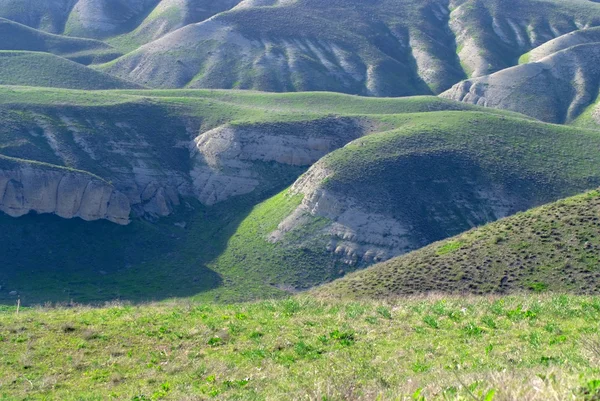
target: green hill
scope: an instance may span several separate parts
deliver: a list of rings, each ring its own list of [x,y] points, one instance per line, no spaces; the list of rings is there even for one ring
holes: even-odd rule
[[[238,280],[225,269],[217,274],[207,266],[226,248],[230,236],[255,205],[286,188],[324,154],[366,133],[389,129],[389,122],[381,121],[386,115],[444,110],[472,110],[476,107],[433,97],[402,99],[377,99],[325,93],[275,94],[227,91],[83,91],[21,87],[0,87],[0,154],[13,158],[11,163],[0,170],[0,192],[5,193],[9,181],[11,192],[0,203],[0,208],[18,219],[2,215],[2,260],[10,261],[0,272],[0,300],[12,303],[10,292],[16,289],[27,304],[49,300],[95,302],[117,298],[139,301],[200,294],[210,300],[218,296],[233,299],[285,293],[277,288],[242,280],[249,292],[236,293],[234,287],[220,288],[224,280]],[[69,169],[88,173],[110,184],[111,195],[124,203],[118,208],[99,207],[92,201],[102,195],[83,197],[91,178],[77,180],[66,189],[63,180]],[[225,133],[240,139],[244,152],[235,156],[224,147],[215,151],[210,141],[198,147],[197,138],[217,139]],[[102,221],[67,220],[55,216],[25,215],[29,212],[128,223],[122,219],[129,210],[131,223],[125,227]],[[210,197],[209,188],[228,189],[227,182],[246,183],[249,190],[241,193],[223,190],[217,198]],[[14,159],[34,161],[39,163],[20,162]],[[207,292],[210,288],[219,288],[215,293]]]
[[[399,96],[440,93],[467,75],[480,76],[517,64],[520,55],[556,37],[584,26],[594,26],[600,13],[600,5],[586,1],[488,1],[450,2],[433,0],[423,1],[335,1],[299,0],[292,2],[245,2],[204,22],[188,25],[140,48],[118,60],[103,67],[106,71],[148,86],[171,88],[192,87],[256,89],[281,92],[289,91],[324,90],[380,96]]]
[[[302,289],[321,282],[334,279],[348,272],[424,246],[494,220],[597,186],[595,146],[583,143],[597,143],[600,139],[597,133],[479,113],[459,112],[441,112],[397,117],[395,130],[370,135],[354,141],[320,160],[287,191],[261,204],[242,222],[219,258],[210,266],[217,271],[228,269],[245,278],[255,277],[254,281],[265,280],[280,287]]]
[[[99,89],[126,89],[139,88],[139,85],[102,73],[50,53],[17,51],[0,51],[0,85],[16,85],[42,87],[50,87],[94,90]]]
[[[51,34],[37,30],[15,22],[0,18],[0,50],[25,51],[47,52],[55,54],[86,65],[94,63],[106,62],[118,57],[122,54],[112,47],[102,42],[89,39],[73,38]]]
[[[16,290],[25,303],[60,301],[98,302],[118,298],[136,301],[177,297],[227,301],[279,295],[332,280],[351,271],[457,234],[472,227],[600,185],[597,132],[538,123],[518,115],[435,98],[377,99],[325,93],[275,94],[227,91],[80,91],[36,88],[4,87],[0,88],[1,154],[12,159],[11,165],[0,170],[0,190],[5,192],[0,209],[14,217],[2,216],[1,251],[10,268],[0,269],[0,300],[10,303]],[[94,184],[94,193],[86,194],[94,178],[77,174],[84,171],[103,181]],[[65,188],[65,175],[73,183]]]
[[[471,293],[480,294],[530,291],[563,293],[568,292],[594,294],[598,293],[599,287],[597,270],[600,241],[600,226],[598,222],[598,213],[600,209],[600,192],[594,191],[563,200],[513,216],[432,245],[373,267],[317,289],[316,293],[325,296],[360,297],[385,297],[395,295],[433,292],[438,293]]]

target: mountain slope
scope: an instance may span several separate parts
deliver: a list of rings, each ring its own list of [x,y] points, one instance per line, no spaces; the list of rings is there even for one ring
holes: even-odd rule
[[[240,0],[222,0],[218,1],[210,0],[162,0],[142,22],[132,31],[108,40],[123,49],[134,50],[140,46],[158,39],[167,34],[187,25],[204,21],[219,13],[230,9],[240,3]]]
[[[591,104],[595,101],[599,91],[600,81],[600,43],[591,43],[573,46],[538,61],[503,70],[494,74],[461,82],[440,96],[447,98],[489,107],[518,111],[544,121],[562,123],[573,121],[578,116]]]
[[[17,51],[0,51],[0,85],[18,85],[29,86],[95,90],[100,89],[131,89],[141,87],[138,85],[86,67],[72,61],[48,53]]]
[[[320,160],[287,191],[259,205],[240,225],[222,255],[210,267],[216,270],[233,268],[239,276],[259,278],[286,288],[303,288],[338,277],[346,272],[388,259],[480,225],[596,186],[600,178],[595,172],[600,161],[596,153],[600,138],[597,133],[479,113],[461,112],[440,112],[426,115],[409,115],[397,118],[395,130],[370,135],[354,141]]]
[[[576,0],[566,2],[482,1],[461,2],[429,1],[327,2],[312,0],[301,0],[292,2],[278,2],[269,7],[260,7],[260,2],[243,2],[231,11],[219,14],[207,21],[187,26],[143,47],[105,67],[108,72],[148,85],[158,87],[194,87],[254,89],[277,91],[327,90],[381,96],[402,96],[420,94],[439,93],[465,76],[465,71],[473,76],[480,76],[516,64],[520,55],[549,40],[583,26],[592,26],[600,20],[600,6],[593,3]]]
[[[0,3],[0,16],[7,19],[44,31],[56,34],[62,34],[64,31],[65,24],[69,14],[77,0],[2,0]]]
[[[458,54],[467,74],[471,77],[477,77],[493,73],[517,64],[519,57],[523,54],[554,38],[579,29],[597,26],[600,22],[598,13],[600,5],[584,0],[551,1],[543,0],[467,0],[450,1],[452,9],[450,26],[456,36]]]
[[[597,26],[600,21],[600,5],[586,0],[425,0],[382,0],[364,1],[352,0],[238,1],[142,0],[130,1],[116,0],[42,1],[23,7],[10,0],[5,0],[0,6],[0,16],[55,33],[105,40],[127,54],[115,62],[102,66],[107,72],[150,87],[169,88],[237,88],[284,92],[295,91],[326,90],[365,95],[396,96],[440,93],[467,76],[476,77],[491,73],[517,64],[519,56],[554,38],[579,29]]]
[[[546,57],[565,49],[582,44],[596,43],[600,42],[600,28],[596,27],[596,28],[583,29],[571,32],[567,34],[545,43],[522,56],[521,59],[522,62],[537,62]]]
[[[55,54],[78,62],[84,64],[89,64],[109,61],[121,55],[116,49],[102,42],[88,39],[74,38],[51,34],[33,29],[21,24],[1,18],[0,19],[0,50],[14,50],[47,52]]]
[[[333,283],[316,289],[315,293],[325,296],[362,297],[382,297],[429,292],[454,293],[502,293],[528,290],[598,294],[600,277],[597,272],[600,243],[600,192],[594,191],[586,194],[563,200],[513,216],[432,245],[349,276]]]

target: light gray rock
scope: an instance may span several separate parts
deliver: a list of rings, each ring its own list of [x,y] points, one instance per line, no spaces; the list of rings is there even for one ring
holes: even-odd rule
[[[207,132],[197,137],[190,149],[194,165],[191,175],[195,194],[202,203],[210,205],[238,196],[253,192],[269,180],[257,166],[266,163],[276,163],[283,166],[308,167],[330,152],[367,133],[367,129],[363,126],[361,121],[348,118],[324,118],[326,119],[289,124],[285,123],[238,127],[226,125]]]
[[[600,81],[600,43],[591,43],[572,47],[558,52],[537,62],[525,64],[500,71],[494,74],[461,82],[439,96],[446,98],[482,106],[519,112],[547,122],[562,123],[571,121],[581,114],[596,98]]]
[[[111,185],[91,175],[85,173],[40,166],[25,166],[7,170],[0,170],[0,210],[13,217],[19,217],[32,212],[43,214],[52,213],[64,218],[70,218],[79,217],[88,221],[104,219],[123,225],[129,224],[130,204],[126,196],[119,192]]]

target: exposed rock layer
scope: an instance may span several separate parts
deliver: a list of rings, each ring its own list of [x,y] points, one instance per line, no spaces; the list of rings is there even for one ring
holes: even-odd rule
[[[53,213],[64,218],[71,218],[78,217],[88,221],[104,219],[123,225],[128,224],[131,209],[129,201],[125,195],[118,191],[111,185],[88,174],[60,169],[55,169],[29,166],[6,170],[0,170],[0,210],[13,217],[19,217],[31,212],[42,213]]]

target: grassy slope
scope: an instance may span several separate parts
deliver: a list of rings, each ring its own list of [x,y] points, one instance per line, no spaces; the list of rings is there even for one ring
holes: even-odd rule
[[[0,240],[15,268],[3,270],[0,280],[2,303],[15,302],[8,292],[16,289],[28,304],[47,300],[91,302],[120,298],[134,301],[194,296],[198,299],[240,300],[264,296],[281,296],[286,285],[301,286],[338,278],[340,263],[322,248],[294,245],[305,235],[312,234],[327,222],[321,220],[290,234],[286,243],[273,245],[264,240],[298,204],[302,198],[280,195],[267,199],[293,182],[298,173],[284,177],[270,192],[256,197],[240,198],[208,209],[192,202],[194,210],[183,208],[177,214],[154,225],[137,220],[130,227],[115,227],[105,222],[85,223],[78,220],[66,221],[50,216],[30,216],[15,220],[3,217],[3,225],[14,228],[1,231]],[[148,134],[147,140],[162,143],[161,134],[178,137],[169,127],[177,128],[179,119],[202,121],[203,130],[225,123],[245,124],[313,119],[330,113],[365,116],[380,130],[405,128],[370,138],[364,152],[352,156],[356,145],[328,158],[335,163],[354,163],[366,172],[386,160],[372,155],[375,148],[400,150],[413,143],[411,139],[436,138],[441,148],[477,150],[482,161],[510,170],[515,167],[510,160],[523,160],[529,163],[529,173],[543,177],[569,175],[571,183],[564,188],[579,188],[588,179],[587,172],[596,161],[595,136],[560,127],[508,118],[509,113],[413,113],[447,108],[470,110],[474,107],[435,98],[396,99],[374,99],[323,93],[287,94],[283,95],[220,91],[102,91],[91,93],[70,90],[0,87],[0,106],[10,111],[4,118],[11,131],[6,133],[2,153],[17,157],[25,152],[42,161],[47,151],[35,144],[25,145],[16,128],[30,110],[50,116],[57,111],[93,116],[99,121],[126,113],[131,125]],[[165,121],[136,121],[146,108]],[[490,147],[500,144],[506,147],[500,159]],[[538,154],[555,154],[548,163]],[[156,132],[145,128],[149,123],[161,128]],[[184,230],[173,224],[183,221],[188,224]],[[10,230],[20,230],[24,235],[12,236]],[[480,136],[482,127],[494,129]],[[51,257],[47,253],[48,243],[53,244]],[[25,244],[34,251],[23,254]],[[80,245],[67,248],[64,241]],[[498,143],[489,142],[493,133]],[[356,178],[367,179],[364,174],[356,174]],[[392,159],[396,153],[385,150]],[[102,135],[111,135],[105,128]]]
[[[243,238],[251,233],[272,231],[283,217],[270,211],[283,207],[283,213],[289,213],[297,204],[281,197],[270,201],[269,207],[257,207],[259,225],[253,225],[254,218],[241,222],[272,191],[257,198],[251,196],[207,209],[189,200],[195,210],[183,208],[174,216],[162,220],[156,225],[137,220],[125,228],[102,222],[67,221],[53,216],[28,216],[17,220],[0,215],[0,238],[2,259],[9,262],[0,272],[0,302],[11,303],[15,300],[7,293],[18,289],[24,302],[64,301],[95,302],[117,298],[136,301],[198,295],[207,299],[245,299],[259,296],[282,295],[282,291],[267,284],[262,276],[240,273],[239,265],[225,263],[227,255],[218,263],[214,262],[228,243],[235,248],[234,233],[241,232]],[[312,93],[283,95],[218,91],[86,91],[20,87],[0,87],[0,109],[4,123],[0,153],[16,157],[24,157],[56,164],[61,163],[44,141],[28,136],[30,122],[42,117],[55,127],[54,134],[58,141],[69,145],[70,134],[58,116],[67,115],[75,121],[82,115],[103,129],[91,133],[90,140],[108,141],[115,140],[111,121],[125,121],[137,131],[145,133],[145,139],[164,148],[168,152],[160,155],[174,168],[186,168],[185,160],[169,156],[170,141],[185,140],[186,136],[182,121],[194,122],[205,130],[224,123],[246,124],[313,119],[332,113],[354,115],[369,114],[378,119],[380,115],[455,108],[469,110],[475,107],[436,98],[396,99],[374,99],[324,93]],[[301,170],[294,175],[282,177],[276,192],[291,184]],[[78,167],[104,175],[103,167],[91,162]],[[183,221],[188,224],[184,230],[173,224]],[[206,291],[224,283],[217,291]],[[249,243],[261,242],[255,236]]]
[[[14,307],[0,310],[0,399],[99,400],[110,398],[125,400],[189,400],[193,399],[248,400],[314,399],[325,400],[437,400],[466,401],[474,398],[491,400],[596,399],[599,390],[592,380],[599,374],[597,348],[600,341],[597,322],[600,317],[600,300],[595,297],[519,297],[498,299],[466,298],[399,299],[386,303],[370,301],[357,302],[323,301],[306,298],[227,305],[177,303],[134,307],[110,305],[100,309],[74,308],[22,310],[16,317]]]
[[[350,197],[371,212],[379,212],[411,226],[410,236],[417,244],[414,249],[467,230],[475,224],[484,224],[494,218],[485,213],[468,214],[468,210],[480,208],[469,184],[455,178],[464,176],[472,178],[485,177],[496,185],[504,186],[506,193],[519,199],[518,211],[595,187],[600,181],[592,172],[600,162],[594,149],[600,138],[596,133],[482,114],[442,112],[429,115],[419,114],[381,118],[402,126],[398,130],[364,137],[325,157],[321,162],[335,173],[321,186],[343,197]],[[347,266],[325,248],[333,237],[322,230],[331,223],[327,219],[316,218],[294,230],[274,246],[266,240],[276,222],[270,220],[290,205],[279,203],[276,197],[258,206],[241,225],[224,252],[212,266],[216,270],[238,268],[246,271],[247,276],[260,277],[295,287],[335,278],[358,266]],[[245,223],[262,219],[266,224],[259,233],[263,240],[256,243],[256,231],[246,230]]]
[[[570,198],[519,214],[429,246],[409,254],[378,265],[318,289],[317,293],[327,296],[359,297],[366,296],[386,297],[391,295],[427,292],[451,292],[500,293],[526,290],[586,293],[597,293],[599,288],[598,257],[600,246],[600,192],[594,191],[586,194]]]
[[[99,89],[116,89],[137,88],[139,85],[93,70],[74,62],[51,54],[39,52],[11,51],[0,51],[0,85],[19,85],[41,87],[53,87],[94,90]]]
[[[93,62],[106,62],[122,55],[117,50],[102,42],[90,39],[74,38],[46,33],[0,17],[0,50],[9,50],[36,51],[53,53],[78,62],[84,64],[89,64]]]
[[[0,243],[6,244],[2,249],[13,267],[1,270],[0,279],[0,300],[10,304],[16,299],[7,294],[13,290],[19,291],[24,302],[64,301],[95,302],[117,298],[135,301],[193,296],[200,299],[240,300],[268,296],[281,296],[286,285],[304,286],[339,277],[340,262],[319,247],[296,247],[296,243],[327,222],[320,220],[289,235],[289,242],[273,245],[263,239],[301,202],[301,197],[270,196],[290,185],[301,171],[285,177],[268,193],[237,199],[207,209],[191,201],[194,210],[182,208],[177,214],[154,225],[137,220],[127,227],[117,227],[105,222],[85,223],[79,220],[67,221],[51,216],[28,216],[17,220],[2,216],[2,225],[11,228],[0,232]],[[2,117],[10,130],[3,134],[2,154],[14,156],[28,154],[35,159],[55,163],[52,151],[33,143],[24,143],[19,128],[30,111],[51,117],[57,112],[92,117],[103,127],[102,135],[110,140],[111,132],[103,121],[111,116],[126,121],[153,143],[179,139],[177,131],[181,120],[196,121],[205,130],[224,123],[245,124],[313,119],[330,113],[368,117],[379,130],[404,128],[368,138],[363,154],[353,145],[327,159],[335,163],[357,164],[352,168],[367,172],[387,159],[376,156],[378,147],[393,159],[417,139],[438,139],[440,148],[476,150],[481,160],[508,170],[515,168],[511,160],[525,160],[523,171],[546,178],[555,173],[555,183],[567,174],[572,182],[563,189],[578,188],[589,179],[587,173],[596,162],[595,136],[566,128],[508,118],[509,113],[471,113],[439,112],[430,114],[417,112],[447,108],[471,110],[475,107],[433,98],[397,99],[374,99],[323,93],[287,94],[283,95],[220,91],[100,91],[92,93],[71,90],[0,87],[0,108],[8,110]],[[161,121],[146,120],[144,109]],[[495,154],[491,146],[505,146],[501,154]],[[186,168],[183,161],[173,159],[171,165]],[[173,224],[183,221],[187,223],[185,230]],[[62,129],[57,125],[57,138],[62,141]],[[553,156],[548,159],[537,157],[538,153]],[[354,175],[359,179],[369,179],[363,173]],[[484,126],[488,132],[480,136]]]

